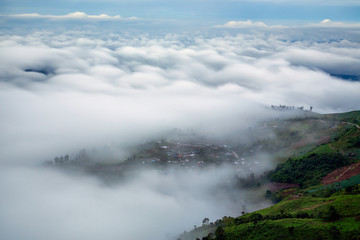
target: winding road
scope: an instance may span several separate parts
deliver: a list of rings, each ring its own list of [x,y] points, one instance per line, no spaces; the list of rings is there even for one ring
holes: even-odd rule
[[[348,122],[341,122],[343,123],[354,126],[359,129],[360,129],[360,126],[356,124]]]

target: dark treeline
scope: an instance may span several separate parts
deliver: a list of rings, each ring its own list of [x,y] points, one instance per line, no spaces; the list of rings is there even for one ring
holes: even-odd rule
[[[300,185],[300,187],[305,187],[313,185],[318,184],[322,177],[323,177],[328,173],[338,168],[351,164],[351,160],[350,160],[340,153],[331,153],[317,154],[313,153],[313,154],[308,155],[301,158],[289,158],[286,163],[280,164],[277,167],[273,172],[269,174],[270,180],[274,182],[291,183],[296,183]]]
[[[72,164],[82,164],[90,161],[90,157],[86,151],[87,150],[83,149],[76,154],[75,157],[72,158],[68,155],[57,156],[53,159],[55,160],[49,160],[45,162],[45,165],[59,165],[57,166]]]

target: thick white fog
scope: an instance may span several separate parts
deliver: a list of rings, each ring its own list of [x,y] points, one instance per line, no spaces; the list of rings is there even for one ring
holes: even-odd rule
[[[102,184],[100,180],[90,176],[75,176],[36,166],[56,156],[72,153],[81,149],[116,143],[126,153],[126,147],[159,137],[164,132],[175,128],[192,130],[211,139],[221,139],[236,135],[241,139],[242,131],[271,116],[265,107],[282,104],[308,107],[313,106],[314,111],[323,113],[355,110],[360,108],[360,47],[358,30],[349,28],[319,29],[313,27],[293,29],[289,27],[272,30],[249,30],[241,33],[232,28],[230,32],[217,26],[215,34],[170,34],[161,36],[103,32],[73,31],[54,32],[50,30],[34,31],[26,35],[4,32],[0,38],[0,239],[129,239],[133,240],[152,239],[169,239],[201,222],[205,216],[212,221],[225,215],[239,216],[244,202],[249,211],[264,207],[266,203],[253,201],[258,198],[248,191],[219,188],[219,184],[226,182],[232,170],[225,167],[191,172],[177,171],[163,175],[151,170],[141,171],[126,183],[109,187]],[[353,37],[347,39],[336,37],[339,30]],[[271,163],[265,160],[259,163],[270,167]]]
[[[229,178],[230,169],[222,168],[217,170],[173,172],[172,174],[162,175],[155,171],[141,171],[131,181],[121,185],[109,187],[103,185],[97,179],[84,176],[71,176],[48,169],[24,168],[9,168],[0,172],[0,186],[3,193],[0,198],[1,203],[0,230],[3,239],[27,239],[31,240],[42,239],[131,239],[135,240],[150,239],[173,239],[185,230],[191,230],[194,224],[200,226],[203,218],[208,217],[213,221],[225,215],[240,214],[243,205],[246,205],[246,212],[265,207],[264,203],[249,200],[259,198],[259,194],[255,194],[248,191],[229,190],[224,188],[220,183],[225,179]]]

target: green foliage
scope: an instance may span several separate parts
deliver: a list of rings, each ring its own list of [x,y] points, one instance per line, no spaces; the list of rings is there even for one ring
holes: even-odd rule
[[[209,233],[204,233],[205,239],[217,239],[217,234],[225,237],[220,239],[232,240],[245,239],[326,239],[356,239],[355,236],[359,236],[360,232],[360,223],[357,219],[360,214],[360,195],[339,195],[326,198],[303,197],[293,200],[285,200],[273,206],[259,211],[234,218],[224,217],[223,220],[218,220],[216,225],[212,231],[215,232],[215,238],[207,238]],[[353,189],[348,189],[348,191],[353,191]],[[193,240],[196,237],[188,239]]]
[[[339,219],[340,217],[339,213],[337,211],[334,207],[335,206],[330,206],[328,211],[326,213],[324,217],[325,220],[330,221],[334,221]]]
[[[350,111],[352,112],[340,113],[334,114],[330,114],[324,115],[324,117],[332,119],[339,121],[349,122],[357,124],[360,122],[360,111]]]
[[[328,144],[323,144],[325,145],[321,145],[317,147],[308,153],[311,154],[313,153],[318,154],[334,153],[336,153],[336,150],[330,148]]]
[[[344,126],[339,129],[338,130],[334,135],[334,140],[337,141],[338,141],[343,138],[354,133],[356,130],[353,126],[347,125]]]
[[[283,199],[280,193],[274,193],[269,190],[267,190],[265,194],[265,198],[270,200],[274,203],[278,203],[279,202]]]
[[[324,239],[341,239],[351,239],[357,236],[360,232],[359,230],[346,231],[346,228],[354,224],[360,228],[360,224],[353,222],[344,222],[344,228],[338,228],[335,224],[329,223],[325,223],[320,220],[310,219],[282,219],[278,220],[265,220],[256,224],[250,223],[234,226],[225,227],[226,239],[229,240],[254,239],[268,239],[272,240],[285,239],[307,239],[311,240]]]
[[[218,226],[215,232],[215,238],[216,236],[215,240],[225,240],[225,231],[223,227],[219,226],[219,228]]]
[[[213,239],[213,235],[214,234],[210,233],[208,235],[202,238],[202,240],[213,240],[214,238]]]
[[[357,137],[350,139],[349,142],[351,145],[350,147],[360,147],[360,136],[357,136]]]
[[[345,190],[345,194],[351,195],[360,194],[360,184],[356,184],[358,185],[350,186],[346,187]]]
[[[340,234],[341,235],[339,230],[338,229],[335,225],[332,225],[329,229],[329,233],[332,238],[332,239],[336,240],[340,238]]]
[[[306,212],[299,212],[296,216],[296,218],[311,218],[310,215]]]
[[[319,183],[320,179],[330,172],[340,167],[345,166],[350,164],[349,160],[345,158],[342,154],[338,153],[332,153],[316,154],[314,153],[303,157],[295,159],[289,158],[287,162],[283,164],[279,164],[274,172],[269,175],[271,181],[277,182],[292,183],[298,183],[301,187],[310,186]]]
[[[258,213],[253,213],[255,214],[251,214],[249,218],[249,221],[254,222],[260,221],[263,220],[263,216],[262,215]]]

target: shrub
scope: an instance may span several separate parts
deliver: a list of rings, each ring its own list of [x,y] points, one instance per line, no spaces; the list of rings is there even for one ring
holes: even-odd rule
[[[340,217],[340,216],[336,209],[334,208],[336,207],[330,206],[327,212],[326,211],[324,215],[323,213],[323,219],[327,221],[335,221],[339,219]]]

